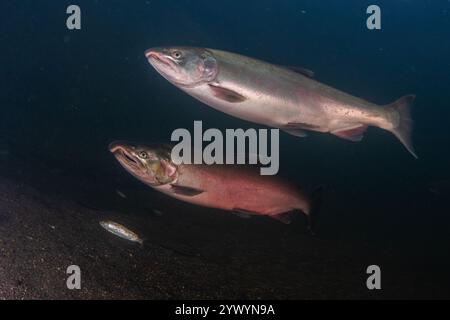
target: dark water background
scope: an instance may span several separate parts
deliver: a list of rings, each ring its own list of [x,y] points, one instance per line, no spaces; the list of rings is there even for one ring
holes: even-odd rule
[[[319,228],[322,238],[362,243],[388,251],[401,252],[404,258],[427,266],[428,270],[444,269],[449,265],[450,233],[449,190],[443,187],[434,193],[429,184],[447,185],[450,178],[450,1],[430,1],[206,1],[200,0],[150,1],[30,1],[3,1],[0,5],[0,41],[2,45],[0,56],[0,149],[6,149],[28,166],[63,171],[69,184],[80,176],[90,179],[93,185],[112,184],[120,177],[123,184],[142,187],[119,168],[107,149],[109,142],[118,139],[145,141],[168,141],[173,130],[180,127],[191,129],[195,120],[202,120],[204,127],[229,128],[256,126],[218,112],[189,97],[163,79],[149,66],[143,52],[153,46],[178,45],[209,47],[239,53],[282,65],[296,65],[314,70],[318,80],[342,90],[380,104],[387,104],[406,94],[413,93],[418,96],[412,113],[415,121],[414,140],[419,159],[415,160],[390,133],[371,127],[361,143],[350,143],[329,135],[313,134],[304,139],[281,134],[281,174],[304,186],[326,185],[327,191]],[[70,31],[65,28],[66,9],[69,4],[79,4],[82,11],[82,31]],[[371,4],[380,5],[382,13],[382,31],[369,31],[366,27],[366,7]]]

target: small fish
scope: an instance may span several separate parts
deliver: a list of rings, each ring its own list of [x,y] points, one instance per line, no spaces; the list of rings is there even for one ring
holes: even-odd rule
[[[0,156],[8,156],[10,154],[9,150],[5,149],[0,149]]]
[[[117,236],[130,241],[139,243],[139,244],[143,245],[143,239],[142,239],[134,232],[130,230],[124,226],[118,223],[112,221],[106,220],[108,221],[101,221],[99,222],[102,227],[109,232]]]
[[[116,193],[121,197],[125,199],[126,197],[126,195],[122,192],[120,190],[116,190]]]

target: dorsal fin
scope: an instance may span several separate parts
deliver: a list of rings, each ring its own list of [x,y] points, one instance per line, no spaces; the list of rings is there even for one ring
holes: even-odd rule
[[[314,72],[308,69],[300,67],[294,66],[288,66],[284,68],[286,68],[297,73],[299,73],[310,78],[313,78],[314,76]]]

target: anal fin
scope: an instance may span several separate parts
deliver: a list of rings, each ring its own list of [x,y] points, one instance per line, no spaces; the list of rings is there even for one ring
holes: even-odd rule
[[[290,224],[292,221],[292,213],[290,212],[285,212],[287,213],[282,213],[274,215],[270,215],[269,217],[279,221],[285,224]]]
[[[364,133],[366,130],[368,126],[366,125],[358,125],[353,127],[332,131],[331,133],[343,139],[350,140],[348,141],[358,142],[362,140]]]

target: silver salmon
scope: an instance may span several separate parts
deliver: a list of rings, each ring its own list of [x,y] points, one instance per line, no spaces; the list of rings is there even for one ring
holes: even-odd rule
[[[306,131],[327,132],[351,141],[360,141],[368,126],[375,126],[393,133],[403,144],[412,155],[417,158],[411,138],[413,122],[410,113],[410,107],[415,99],[415,95],[407,95],[388,105],[381,106],[343,92],[314,80],[310,71],[299,68],[294,69],[283,67],[240,55],[214,49],[183,47],[170,47],[168,48],[153,48],[146,51],[146,56],[150,64],[166,79],[180,89],[204,103],[218,110],[238,118],[280,129],[296,136],[306,136]]]

